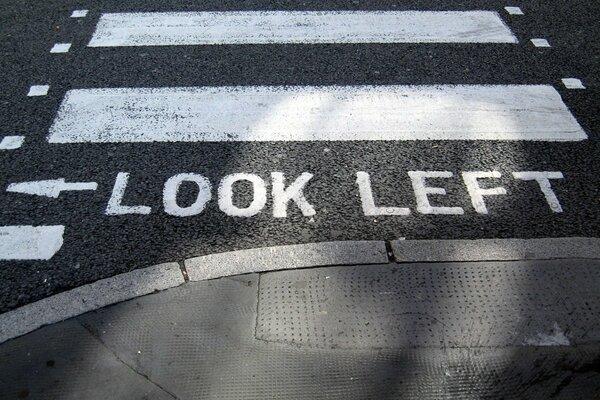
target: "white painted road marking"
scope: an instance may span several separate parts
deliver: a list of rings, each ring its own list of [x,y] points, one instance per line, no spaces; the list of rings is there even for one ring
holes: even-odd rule
[[[10,150],[17,149],[21,147],[24,141],[25,137],[23,136],[5,136],[0,142],[0,150]]]
[[[50,53],[67,53],[69,50],[71,46],[71,43],[56,43],[52,48],[50,51]]]
[[[586,134],[569,111],[556,90],[550,85],[435,85],[431,86],[331,86],[319,87],[299,86],[287,87],[263,86],[172,88],[140,88],[78,89],[68,91],[50,130],[48,140],[52,143],[81,143],[235,141],[340,141],[363,140],[516,140],[539,141],[577,141],[586,139]]]
[[[105,213],[109,215],[139,214],[146,215],[151,213],[151,207],[141,205],[137,206],[130,206],[122,205],[122,202],[128,182],[129,177],[129,173],[119,172],[116,179]]]
[[[62,246],[63,242],[64,226],[59,225],[53,226],[8,226],[0,227],[0,260],[49,260]]]
[[[31,86],[27,96],[46,96],[49,90],[49,85],[35,85]]]
[[[423,214],[461,215],[464,214],[464,210],[460,207],[435,207],[431,205],[428,196],[429,194],[440,195],[446,195],[446,190],[443,188],[426,186],[426,178],[450,178],[454,175],[449,171],[409,171],[408,174],[411,180],[417,204],[417,211]]]
[[[522,172],[513,172],[514,178],[527,181],[535,180],[538,184],[551,210],[556,213],[562,213],[563,211],[562,207],[556,195],[552,189],[549,179],[563,179],[564,177],[562,173],[557,171],[551,172],[524,171]]]
[[[567,89],[585,89],[585,87],[580,79],[574,78],[563,78],[561,81]]]
[[[292,43],[517,43],[518,41],[496,12],[487,11],[269,11],[238,11],[234,12],[171,12],[102,14],[88,47],[178,45],[253,44]]]
[[[511,15],[524,15],[523,11],[518,7],[514,7],[508,6],[503,8]]]
[[[218,186],[218,208],[228,216],[243,217],[251,217],[261,212],[267,203],[267,186],[264,180],[255,174],[243,173],[235,173],[224,177]],[[169,178],[165,183],[163,191],[163,204],[165,213],[179,217],[187,217],[197,215],[204,211],[208,202],[212,200],[212,185],[206,177],[195,173],[180,173]],[[314,175],[305,171],[286,187],[286,176],[280,172],[271,172],[273,214],[274,218],[287,218],[288,205],[292,202],[299,208],[303,215],[309,217],[316,214],[314,207],[308,202],[304,195],[304,190]],[[114,187],[105,212],[108,215],[140,214],[146,215],[151,213],[151,207],[145,206],[123,206],[122,202],[128,182],[129,173],[121,172],[117,176]],[[241,208],[235,205],[233,200],[235,188],[234,183],[240,181],[249,181],[253,187],[251,204],[245,208]],[[191,182],[197,185],[197,194],[193,204],[183,207],[177,203],[177,196],[182,182]]]
[[[477,213],[484,214],[489,214],[484,200],[484,196],[506,195],[507,193],[506,189],[502,187],[497,187],[485,189],[480,187],[479,184],[478,179],[492,178],[499,179],[502,175],[497,171],[492,171],[488,172],[484,171],[477,171],[473,172],[463,172],[462,175],[464,181],[471,199],[472,204]]]
[[[535,47],[551,47],[550,43],[545,39],[541,38],[533,38],[535,39],[531,39],[531,41]]]
[[[71,15],[72,18],[82,18],[87,16],[88,12],[88,10],[74,10]]]
[[[369,174],[363,171],[358,171],[356,174],[357,178],[356,183],[358,185],[363,212],[365,216],[394,215],[410,215],[410,209],[402,207],[384,207],[376,206],[375,203]]]
[[[65,182],[64,178],[53,180],[44,180],[27,182],[13,183],[8,186],[6,190],[8,192],[27,194],[50,197],[53,198],[58,198],[62,191],[78,191],[89,190],[93,191],[97,189],[97,182],[75,182],[73,183]]]

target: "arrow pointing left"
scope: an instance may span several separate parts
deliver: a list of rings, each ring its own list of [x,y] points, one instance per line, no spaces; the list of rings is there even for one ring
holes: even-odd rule
[[[93,190],[97,189],[97,182],[72,182],[74,183],[65,182],[64,178],[59,179],[51,180],[30,181],[30,182],[13,183],[8,186],[6,190],[8,192],[20,193],[33,195],[44,196],[57,199],[62,191],[72,191]]]

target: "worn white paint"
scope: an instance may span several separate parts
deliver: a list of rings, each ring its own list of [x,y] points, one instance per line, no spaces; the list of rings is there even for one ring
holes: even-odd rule
[[[151,213],[151,207],[145,206],[130,206],[122,205],[122,203],[129,177],[129,173],[119,172],[116,179],[105,213],[109,215],[139,214],[146,215]]]
[[[374,197],[372,191],[371,183],[369,173],[362,171],[358,171],[356,174],[357,178],[356,180],[359,190],[363,212],[365,216],[395,215],[410,215],[410,209],[398,207],[380,207],[375,205]]]
[[[574,78],[563,78],[561,81],[567,89],[585,89],[585,87],[580,79]]]
[[[265,206],[267,201],[267,190],[264,180],[257,175],[245,173],[235,173],[224,177],[221,181],[218,190],[218,201],[219,207],[223,212],[229,216],[246,217],[250,217],[260,213]],[[237,207],[233,201],[233,185],[240,181],[246,181],[251,183],[253,188],[253,199],[250,205],[244,208]]]
[[[71,15],[72,18],[82,18],[87,16],[88,12],[88,10],[74,10]]]
[[[551,186],[550,179],[563,179],[564,177],[561,172],[537,171],[525,171],[521,172],[513,172],[513,178],[528,181],[536,180],[551,210],[556,213],[561,213],[563,210],[559,201]]]
[[[279,172],[272,172],[271,175],[272,179],[273,217],[278,218],[283,218],[287,217],[288,202],[292,201],[298,206],[304,216],[314,216],[316,212],[313,206],[308,202],[304,196],[304,188],[313,176],[312,173],[304,172],[297,178],[286,188],[285,185],[285,177],[283,173]]]
[[[72,183],[66,182],[64,178],[59,178],[61,179],[33,181],[27,182],[13,183],[8,186],[6,190],[8,192],[27,194],[50,197],[53,198],[58,198],[62,191],[70,191],[97,190],[97,182],[76,182]]]
[[[212,188],[209,180],[205,177],[201,175],[192,173],[182,173],[171,177],[165,182],[163,193],[163,204],[166,213],[174,216],[183,217],[200,214],[205,209],[206,205],[212,196],[211,192]],[[192,182],[196,184],[198,192],[196,199],[193,203],[185,207],[181,207],[177,202],[177,194],[181,185],[184,182]]]
[[[50,226],[6,226],[0,227],[0,260],[50,260],[62,246],[63,242],[64,226],[60,225],[54,225]]]
[[[484,189],[479,186],[478,178],[479,179],[493,178],[498,179],[502,176],[498,171],[475,171],[471,172],[462,172],[463,181],[464,181],[471,199],[472,204],[476,212],[482,214],[489,214],[484,200],[484,196],[504,195],[507,193],[505,188],[501,187],[497,187]]]
[[[232,12],[162,12],[102,14],[89,45],[93,47],[179,45],[253,44],[294,43],[517,43],[517,39],[496,12],[488,11],[236,11]]]
[[[524,342],[524,344],[532,346],[570,346],[570,341],[563,330],[560,327],[557,322],[554,322],[552,331],[550,333],[542,332],[538,333],[533,337],[527,338]]]
[[[535,39],[531,39],[531,41],[535,47],[551,47],[550,43],[545,39],[541,38],[533,38]]]
[[[432,194],[439,195],[446,195],[446,191],[444,188],[427,186],[426,178],[431,178],[450,178],[454,175],[449,171],[409,171],[408,174],[411,180],[417,204],[417,211],[423,214],[461,215],[464,214],[464,210],[460,207],[450,207],[432,206],[429,201],[428,195]]]
[[[49,85],[34,85],[32,86],[31,86],[27,96],[31,97],[40,96],[46,96],[49,90]]]
[[[383,140],[517,140],[540,141],[579,141],[587,137],[554,88],[548,85],[426,85],[422,86],[251,86],[229,87],[77,89],[68,91],[51,128],[48,139],[52,143],[120,142],[267,141],[320,141]]]
[[[4,136],[0,142],[0,150],[12,150],[20,148],[24,142],[25,138],[24,136]]]
[[[71,44],[72,43],[56,43],[52,48],[50,51],[50,53],[66,53],[70,50]]]
[[[511,15],[524,15],[524,14],[520,7],[508,6],[503,8]]]

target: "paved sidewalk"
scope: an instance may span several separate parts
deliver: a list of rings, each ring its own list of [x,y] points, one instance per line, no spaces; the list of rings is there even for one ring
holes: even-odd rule
[[[387,264],[322,267],[250,274],[193,282],[106,307],[57,324],[53,324],[0,345],[0,399],[316,399],[336,398],[359,399],[473,399],[488,398],[541,399],[594,399],[600,394],[600,260],[565,259],[551,260]]]

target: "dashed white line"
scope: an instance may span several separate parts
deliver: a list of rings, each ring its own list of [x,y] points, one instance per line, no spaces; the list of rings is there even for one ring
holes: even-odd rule
[[[5,136],[0,142],[0,150],[10,150],[17,149],[21,147],[26,137],[22,136]]]
[[[70,50],[71,44],[72,43],[56,43],[52,48],[50,51],[50,53],[66,53]]]
[[[269,11],[238,11],[234,12],[159,12],[102,14],[89,46],[94,47],[176,45],[253,44],[291,43],[518,43],[517,39],[496,12],[487,11]]]
[[[586,88],[583,84],[581,80],[576,78],[563,78],[561,81],[567,89],[584,89]]]
[[[52,226],[6,226],[0,227],[0,260],[49,260],[62,246],[63,242],[64,226],[60,225]]]
[[[548,40],[541,38],[532,38],[531,41],[535,47],[551,47],[550,42],[549,44]]]
[[[31,86],[27,96],[31,97],[36,96],[43,96],[47,95],[48,92],[50,87],[49,85],[35,85]]]
[[[562,100],[555,88],[549,85],[425,85],[421,86],[293,86],[289,87],[271,86],[77,89],[68,91],[49,133],[48,141],[53,143],[191,142],[266,141],[438,140],[501,140],[576,141],[588,138]]]
[[[72,18],[82,18],[87,16],[88,12],[88,10],[74,10],[71,15]]]
[[[518,7],[508,6],[503,8],[511,15],[524,15],[523,11]]]

